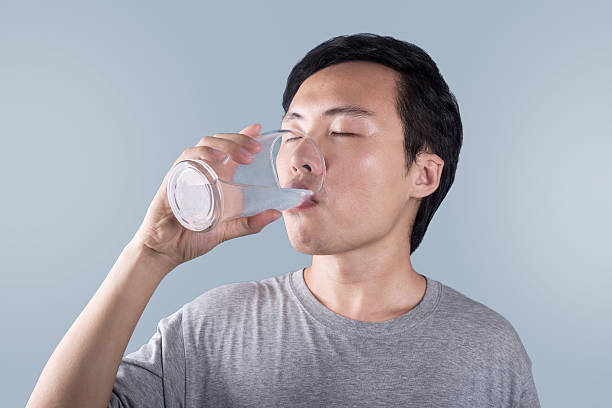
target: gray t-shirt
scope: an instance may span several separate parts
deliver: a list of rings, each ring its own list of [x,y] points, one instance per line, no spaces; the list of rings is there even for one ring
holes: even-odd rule
[[[540,407],[531,371],[531,361],[511,324],[499,314],[438,281],[428,278],[425,296],[416,307],[399,317],[383,322],[363,322],[344,317],[323,306],[306,286],[301,270],[255,282],[241,282],[224,285],[206,292],[159,322],[157,330],[148,343],[135,352],[124,357],[119,368],[110,401],[109,407],[323,407],[369,407],[382,406],[427,407]]]

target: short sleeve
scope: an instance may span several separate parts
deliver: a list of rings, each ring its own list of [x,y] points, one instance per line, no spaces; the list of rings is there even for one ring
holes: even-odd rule
[[[123,357],[118,370],[108,407],[183,407],[185,394],[185,356],[182,325],[182,309],[160,321],[157,326],[157,330],[148,343],[143,345],[138,350]]]
[[[523,384],[522,390],[519,403],[518,408],[540,408],[540,404],[535,385],[533,377],[530,369],[527,377]]]

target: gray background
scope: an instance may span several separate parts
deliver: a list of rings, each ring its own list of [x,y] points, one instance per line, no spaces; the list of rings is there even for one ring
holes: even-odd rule
[[[607,160],[611,151],[611,9],[601,3],[575,5],[539,2],[507,5],[482,3],[310,2],[200,2],[148,2],[0,3],[0,165],[2,184],[0,249],[2,330],[0,383],[3,406],[24,406],[48,357],[105,277],[120,252],[136,230],[163,177],[183,149],[216,132],[235,132],[256,121],[267,131],[280,127],[282,93],[289,70],[308,50],[334,35],[366,32],[388,35],[420,45],[433,57],[460,104],[465,138],[454,186],[437,213],[413,259],[416,270],[453,287],[496,310],[513,323],[533,361],[535,381],[544,407],[605,406],[611,379],[611,329],[610,172]],[[208,289],[230,282],[261,279],[307,266],[311,258],[292,249],[281,218],[256,235],[233,240],[171,272],[154,294],[131,339],[126,352],[134,351],[154,333],[157,322]]]

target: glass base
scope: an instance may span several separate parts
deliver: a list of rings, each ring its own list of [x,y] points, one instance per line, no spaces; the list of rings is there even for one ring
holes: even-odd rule
[[[208,164],[199,160],[184,160],[176,164],[169,176],[167,189],[169,203],[178,221],[186,228],[193,231],[205,232],[214,228],[219,221],[222,209],[223,197],[219,187],[218,176]]]

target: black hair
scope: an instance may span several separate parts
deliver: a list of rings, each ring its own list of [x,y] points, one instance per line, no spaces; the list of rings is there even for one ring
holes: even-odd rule
[[[316,72],[331,65],[351,61],[370,61],[390,67],[400,74],[397,84],[396,105],[403,127],[406,158],[406,171],[408,171],[419,153],[428,152],[437,154],[444,162],[439,186],[434,192],[422,199],[412,227],[410,239],[411,254],[415,251],[421,242],[431,220],[453,183],[462,142],[462,125],[457,102],[432,59],[425,51],[416,45],[387,36],[382,36],[370,33],[337,36],[322,43],[311,50],[294,66],[289,75],[283,95],[282,105],[286,114],[292,100],[303,81]]]

